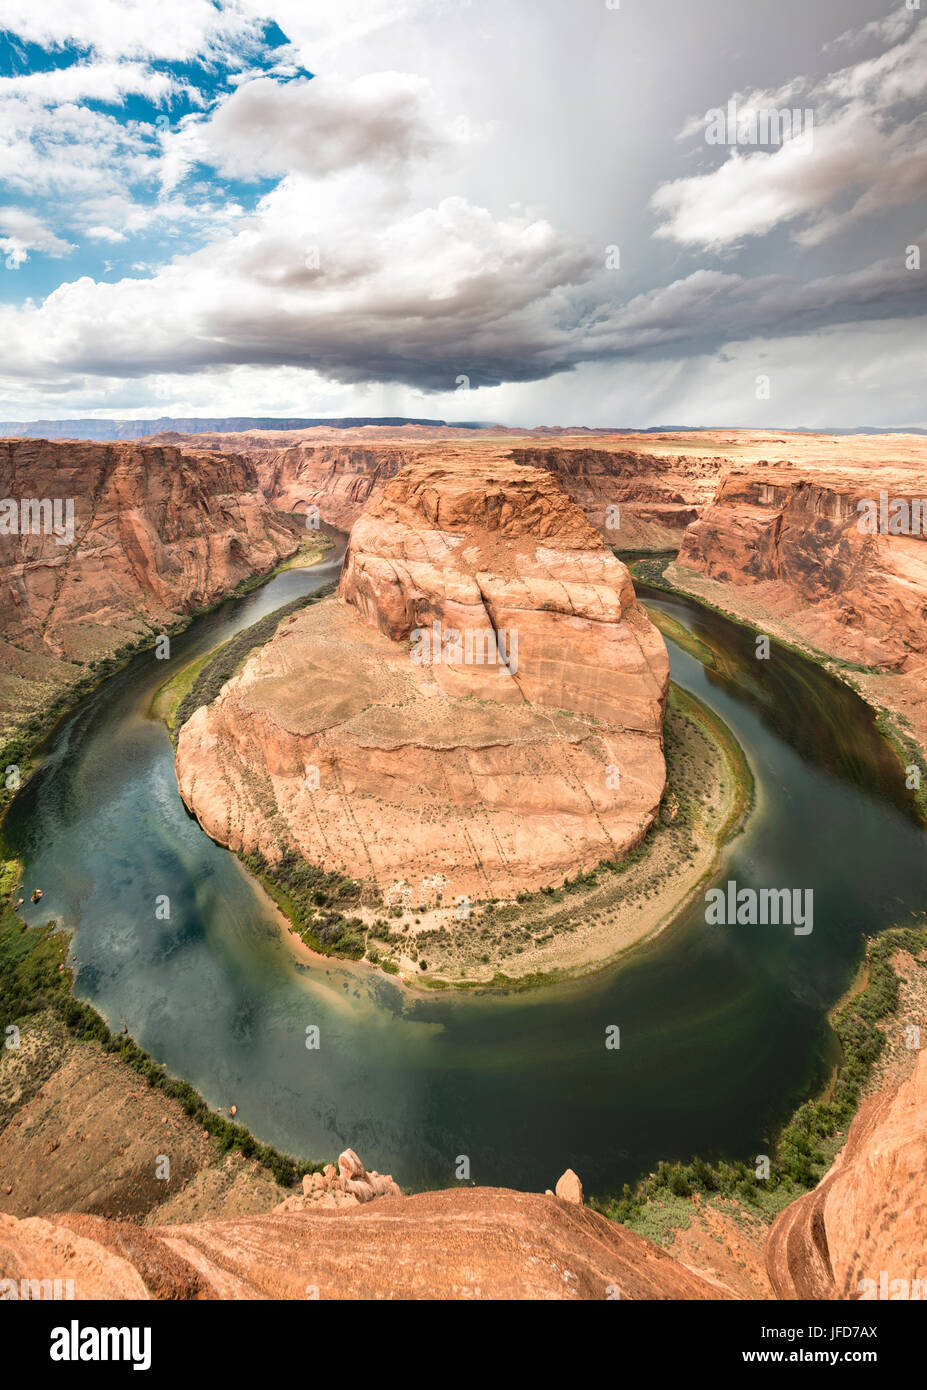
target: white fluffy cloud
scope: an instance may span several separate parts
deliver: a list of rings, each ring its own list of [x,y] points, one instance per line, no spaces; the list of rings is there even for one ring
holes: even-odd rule
[[[289,173],[323,176],[348,167],[372,164],[397,168],[431,152],[441,139],[429,81],[406,73],[378,72],[347,82],[321,77],[280,82],[271,77],[259,77],[243,83],[205,119],[187,118],[176,135],[167,137],[168,154],[183,163],[206,162],[228,177],[282,176]]]
[[[216,4],[211,0],[157,0],[156,7],[148,0],[44,0],[3,0],[2,28],[46,49],[73,47],[88,50],[107,59],[138,58],[182,62],[204,59],[219,61],[254,47],[264,26],[257,6],[246,6],[234,0]]]
[[[912,11],[904,10],[888,22],[867,26],[866,38],[898,39],[885,53],[842,68],[814,84],[798,78],[775,91],[738,93],[733,98],[740,113],[799,109],[812,112],[812,138],[787,140],[777,148],[762,151],[733,146],[720,166],[708,172],[662,183],[650,202],[661,220],[655,235],[689,246],[717,250],[766,233],[781,224],[793,224],[795,239],[805,245],[819,244],[862,217],[892,206],[911,205],[927,195],[927,117],[905,112],[922,94],[927,61],[927,28]],[[704,119],[686,122],[685,136],[705,129]]]
[[[17,359],[45,375],[54,369],[130,375],[235,363],[301,364],[338,381],[394,380],[428,388],[449,387],[460,373],[480,382],[542,375],[558,365],[570,341],[575,308],[569,304],[569,285],[589,276],[593,267],[585,251],[562,238],[543,220],[512,216],[499,219],[461,198],[449,197],[433,207],[395,209],[392,191],[353,172],[324,187],[294,176],[284,181],[262,201],[259,214],[198,252],[176,258],[150,278],[101,283],[85,277],[59,287],[39,306],[0,309],[0,322],[12,336],[0,350],[8,371]]]
[[[39,251],[55,258],[65,256],[75,249],[73,245],[58,236],[35,214],[16,206],[0,207],[0,253],[4,257],[7,268],[16,269],[27,260],[30,252]]]

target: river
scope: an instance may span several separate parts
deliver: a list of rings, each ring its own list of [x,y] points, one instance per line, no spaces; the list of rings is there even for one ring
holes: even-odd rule
[[[118,1028],[123,1020],[140,1045],[219,1107],[232,1104],[255,1135],[301,1157],[330,1158],[348,1144],[369,1164],[414,1188],[454,1186],[458,1155],[468,1155],[473,1182],[543,1190],[573,1166],[589,1191],[606,1194],[649,1170],[657,1160],[770,1153],[771,1133],[825,1076],[837,1055],[825,1012],[851,980],[863,936],[906,919],[927,904],[926,843],[900,769],[861,699],[811,663],[774,645],[770,661],[758,662],[749,632],[689,602],[650,592],[647,597],[689,628],[716,656],[710,669],[670,642],[672,677],[714,708],[743,745],[757,780],[758,801],[746,831],[730,845],[717,880],[745,886],[814,889],[814,931],[799,937],[786,927],[706,926],[701,900],[659,938],[609,969],[569,984],[506,997],[411,993],[368,967],[334,961],[306,963],[286,940],[266,899],[233,856],[212,842],[187,813],[177,793],[169,736],[150,712],[152,696],[171,671],[294,598],[332,581],[339,557],[315,569],[284,571],[263,587],[198,619],[173,644],[170,664],[144,652],[80,703],[45,743],[40,769],[13,803],[3,829],[8,851],[24,859],[26,888],[43,887],[44,900],[23,910],[30,923],[54,918],[75,932],[76,990]],[[322,1030],[319,1051],[304,1046],[309,1024]],[[170,921],[156,918],[156,899],[170,896]],[[610,1025],[620,1027],[620,1049],[604,1046]]]

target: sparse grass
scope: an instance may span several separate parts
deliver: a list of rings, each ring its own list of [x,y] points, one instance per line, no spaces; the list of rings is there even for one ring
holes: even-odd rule
[[[878,1023],[898,1011],[899,981],[890,959],[901,949],[917,955],[927,949],[927,924],[916,927],[891,929],[865,943],[866,986],[839,1006],[832,1020],[843,1054],[835,1079],[824,1096],[801,1104],[769,1150],[773,1158],[769,1179],[758,1178],[753,1162],[738,1161],[710,1163],[698,1157],[687,1163],[659,1163],[653,1173],[633,1186],[626,1184],[621,1195],[603,1200],[591,1199],[590,1204],[610,1218],[648,1235],[657,1230],[662,1240],[674,1226],[687,1225],[691,1210],[687,1199],[697,1193],[704,1197],[734,1199],[769,1221],[794,1198],[816,1186],[833,1161],[859,1105],[863,1089],[874,1064],[885,1045],[885,1035]]]
[[[267,615],[212,651],[181,670],[160,688],[155,697],[155,708],[165,721],[174,740],[179,730],[197,709],[215,699],[224,684],[240,670],[254,650],[270,641],[281,623],[293,614],[315,603],[333,591],[333,584],[323,589],[299,598]]]

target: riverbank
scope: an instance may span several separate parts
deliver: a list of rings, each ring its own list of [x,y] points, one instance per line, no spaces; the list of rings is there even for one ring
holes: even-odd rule
[[[27,927],[13,910],[19,883],[18,865],[4,860],[0,865],[0,995],[6,1044],[0,1053],[0,1211],[22,1217],[66,1209],[149,1223],[178,1218],[178,1213],[219,1216],[269,1211],[296,1191],[303,1175],[321,1170],[324,1164],[295,1159],[256,1139],[245,1127],[208,1105],[196,1090],[145,1053],[126,1032],[114,1033],[95,1009],[74,997],[69,934],[49,925]]]
[[[927,824],[927,701],[921,679],[858,664],[814,646],[787,621],[751,600],[750,591],[712,580],[679,564],[670,552],[631,561],[632,576],[669,595],[679,595],[756,634],[764,633],[788,650],[816,664],[849,687],[872,708],[879,731],[895,753],[908,779],[918,782],[909,789],[922,821]]]
[[[716,1273],[746,1297],[771,1297],[763,1256],[766,1234],[776,1216],[795,1199],[815,1187],[834,1162],[860,1106],[885,1088],[894,1087],[912,1075],[920,1049],[927,1001],[927,920],[913,926],[893,928],[868,942],[851,986],[828,1014],[842,1051],[842,1060],[821,1093],[799,1105],[771,1148],[769,1170],[764,1176],[758,1160],[712,1163],[696,1157],[688,1163],[663,1163],[637,1184],[625,1187],[622,1196],[590,1203],[605,1215],[665,1247],[677,1260],[713,1264]]]
[[[74,675],[56,681],[45,690],[38,681],[36,687],[41,693],[25,718],[7,725],[2,731],[0,749],[0,825],[7,808],[17,793],[27,782],[37,767],[36,753],[77,704],[96,690],[110,677],[121,671],[136,657],[155,648],[161,637],[175,638],[187,630],[193,621],[217,610],[225,603],[245,596],[264,586],[286,569],[319,563],[331,547],[331,538],[324,534],[297,540],[292,554],[265,572],[252,575],[216,600],[177,617],[176,621],[157,631],[152,630],[134,643],[124,643],[107,656],[88,662],[85,667],[75,667],[73,663],[55,663],[75,671]]]
[[[242,856],[242,863],[256,876],[303,946],[320,956],[338,956],[366,964],[419,991],[517,992],[564,982],[606,968],[671,925],[716,871],[724,846],[742,829],[754,801],[754,783],[747,759],[732,733],[702,701],[671,683],[664,733],[668,778],[658,817],[637,849],[622,859],[604,861],[590,872],[534,894],[521,893],[516,900],[475,902],[463,919],[454,905],[418,910],[386,909],[373,888],[311,865],[290,854],[274,865],[255,855]]]

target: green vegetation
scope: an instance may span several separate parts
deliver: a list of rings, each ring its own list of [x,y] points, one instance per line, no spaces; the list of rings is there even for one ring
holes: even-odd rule
[[[654,1172],[634,1186],[626,1184],[621,1196],[590,1203],[611,1219],[650,1235],[657,1223],[664,1232],[688,1223],[689,1208],[680,1200],[698,1194],[735,1199],[768,1220],[801,1193],[814,1188],[829,1167],[858,1108],[862,1091],[885,1044],[885,1034],[878,1024],[897,1012],[899,1000],[898,978],[890,959],[899,949],[917,955],[927,950],[927,925],[910,928],[896,928],[866,942],[867,986],[839,1007],[832,1021],[843,1055],[835,1080],[825,1096],[802,1103],[780,1134],[774,1148],[769,1178],[757,1178],[754,1164],[743,1161],[710,1163],[698,1157],[687,1163],[660,1162]],[[652,1207],[665,1208],[657,1216]]]
[[[333,585],[296,600],[274,611],[250,626],[210,653],[187,666],[162,687],[156,697],[159,709],[165,712],[166,722],[173,737],[198,708],[212,702],[224,684],[238,672],[255,649],[270,641],[282,621],[333,591]]]
[[[71,972],[66,966],[69,935],[55,930],[53,924],[30,928],[15,914],[8,897],[18,879],[17,865],[0,861],[3,898],[0,902],[0,1002],[4,1027],[48,1010],[62,1021],[75,1041],[95,1043],[117,1056],[147,1081],[148,1085],[177,1101],[197,1126],[209,1132],[221,1154],[236,1150],[269,1170],[280,1185],[292,1187],[304,1174],[322,1170],[323,1164],[297,1160],[257,1141],[246,1128],[213,1112],[195,1089],[186,1082],[172,1077],[127,1035],[114,1035],[100,1015],[89,1005],[73,997]]]
[[[89,694],[106,678],[121,669],[135,655],[154,646],[159,634],[151,633],[138,642],[125,642],[107,657],[85,663],[82,674],[59,691],[55,697],[21,723],[0,749],[0,812],[12,800],[18,788],[6,786],[5,769],[15,766],[19,769],[20,785],[25,784],[34,768],[33,754],[35,749],[52,731],[58,722],[83,698]],[[184,629],[189,621],[185,619],[166,632],[171,635]]]
[[[686,626],[660,609],[644,602],[643,606],[651,620],[662,634],[691,655],[709,669],[716,667],[715,653]]]
[[[249,871],[260,878],[268,892],[290,921],[305,944],[315,951],[355,959],[363,958],[366,948],[366,927],[358,916],[345,916],[345,911],[360,906],[362,894],[371,897],[374,891],[345,876],[308,863],[295,851],[286,851],[278,863],[270,863],[258,852],[239,856]],[[384,961],[382,968],[387,969],[389,964]]]

